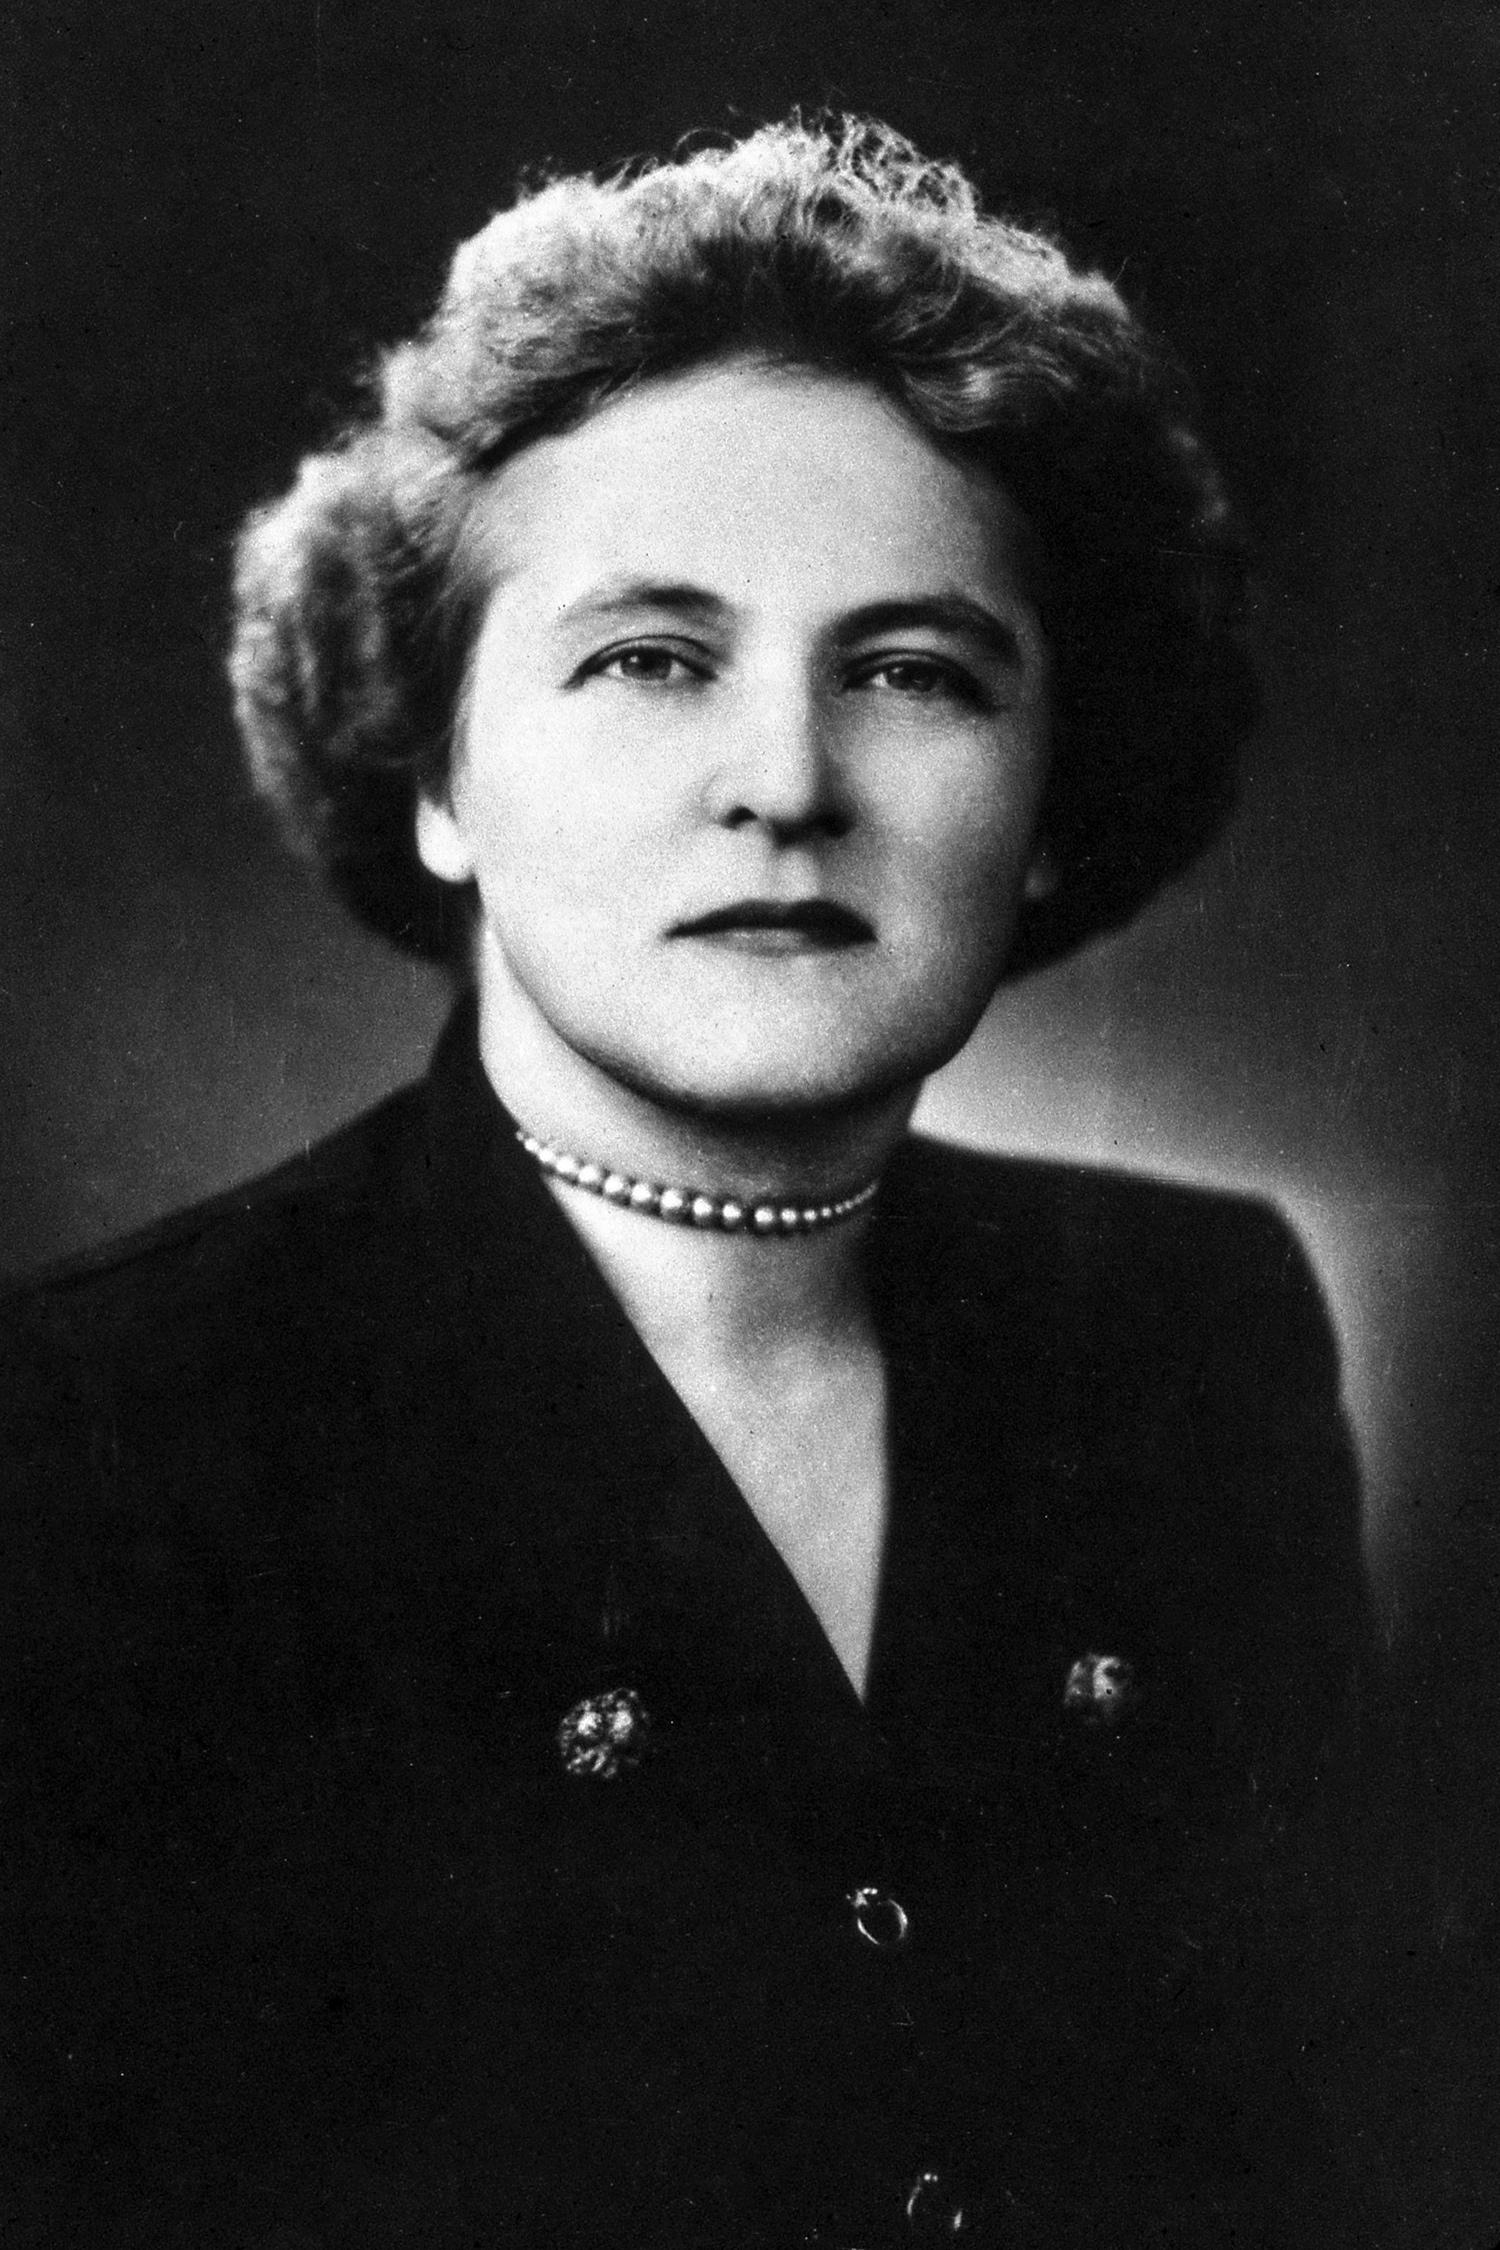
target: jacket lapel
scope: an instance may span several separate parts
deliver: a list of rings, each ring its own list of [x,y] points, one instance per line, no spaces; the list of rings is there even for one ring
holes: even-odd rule
[[[460,1536],[449,1557],[476,1600],[483,1575],[527,1589],[526,1654],[561,1695],[629,1687],[665,1726],[715,1744],[713,1763],[790,1776],[862,1769],[873,1753],[866,1719],[813,1613],[718,1457],[642,1343],[514,1135],[514,1128],[483,1074],[466,1009],[444,1035],[426,1090],[425,1126],[405,1180],[417,1206],[429,1291],[442,1313],[423,1325],[438,1340],[426,1379],[432,1391],[418,1419],[429,1454],[454,1466]]]

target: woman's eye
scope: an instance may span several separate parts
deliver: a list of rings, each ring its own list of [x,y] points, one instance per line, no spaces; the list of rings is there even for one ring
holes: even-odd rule
[[[938,660],[913,656],[888,658],[866,666],[851,679],[850,686],[871,687],[920,700],[952,699],[972,703],[982,701],[979,685],[965,673]]]
[[[703,677],[702,668],[692,663],[683,653],[663,646],[646,644],[633,646],[608,652],[594,661],[590,669],[595,676],[648,685],[671,685]]]

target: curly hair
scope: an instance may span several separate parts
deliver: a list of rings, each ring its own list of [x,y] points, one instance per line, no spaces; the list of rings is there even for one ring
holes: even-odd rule
[[[465,674],[486,597],[462,534],[496,467],[537,437],[570,429],[627,388],[698,364],[747,357],[843,374],[880,389],[942,450],[990,470],[1027,518],[1039,557],[1036,596],[1054,662],[1054,746],[1040,827],[1058,876],[1050,896],[1025,905],[1008,973],[1041,965],[1128,918],[1211,840],[1232,805],[1236,754],[1257,713],[1253,681],[1236,631],[1246,554],[1176,361],[1099,274],[1079,271],[1052,240],[982,211],[966,176],[871,121],[791,119],[738,141],[603,177],[561,177],[523,196],[459,249],[431,324],[383,357],[367,412],[328,450],[308,457],[290,494],[251,515],[238,544],[232,683],[253,780],[357,916],[410,952],[460,965],[468,953],[472,899],[426,872],[414,846],[415,799],[443,786]]]

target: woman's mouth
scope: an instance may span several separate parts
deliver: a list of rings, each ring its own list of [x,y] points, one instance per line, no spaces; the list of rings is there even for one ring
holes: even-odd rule
[[[671,936],[707,939],[748,951],[765,953],[834,952],[874,941],[871,924],[851,910],[825,899],[783,903],[760,900],[741,900],[674,926]]]

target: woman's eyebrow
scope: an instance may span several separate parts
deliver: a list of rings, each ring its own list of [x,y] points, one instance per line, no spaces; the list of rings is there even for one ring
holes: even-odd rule
[[[1010,665],[1020,666],[1024,658],[1017,630],[995,612],[963,595],[889,599],[865,605],[840,619],[835,638],[842,648],[885,632],[925,628],[978,640],[988,651]]]
[[[607,580],[558,610],[558,624],[588,622],[643,610],[661,612],[698,621],[719,621],[729,614],[732,605],[718,595],[689,583],[635,578]]]
[[[880,633],[923,628],[976,640],[1000,661],[1019,668],[1024,659],[1017,630],[997,613],[966,595],[941,595],[894,597],[862,605],[839,619],[833,633],[834,644],[843,650]],[[704,623],[722,623],[734,613],[734,605],[721,596],[689,582],[630,577],[604,581],[563,606],[556,615],[559,627],[589,624],[647,611]]]

